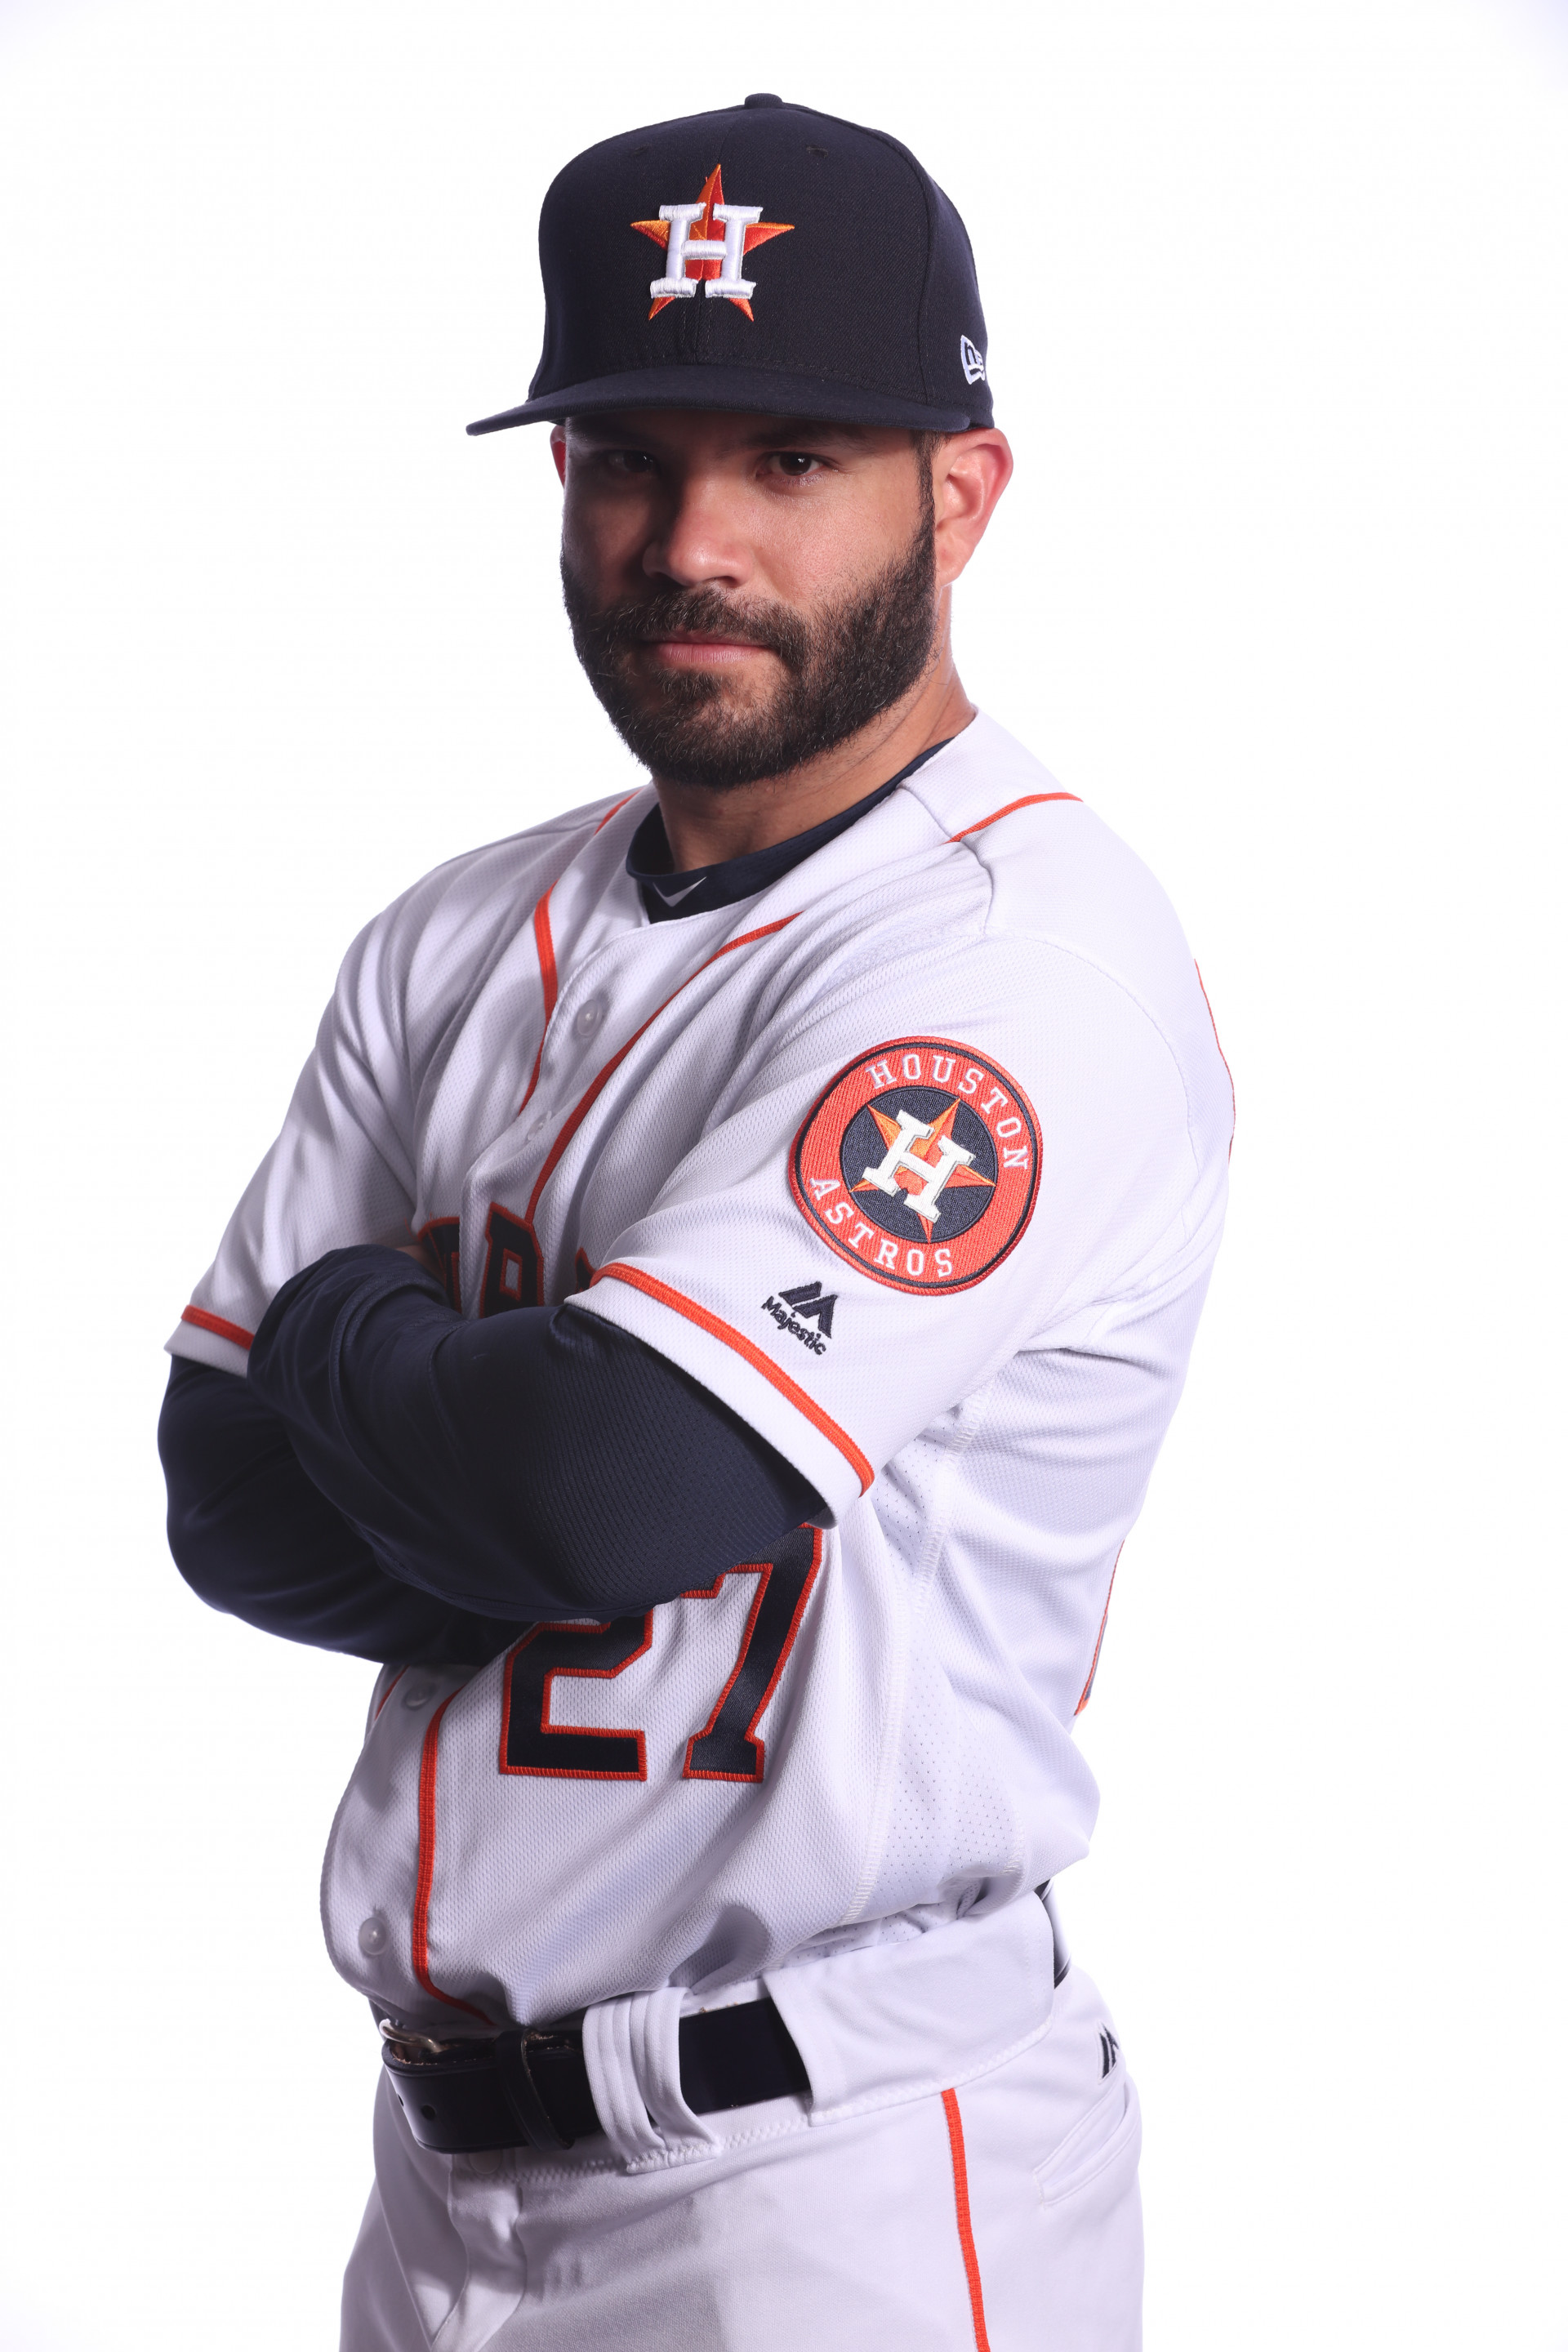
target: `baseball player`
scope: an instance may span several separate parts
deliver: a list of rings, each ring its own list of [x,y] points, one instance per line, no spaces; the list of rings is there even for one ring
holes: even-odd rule
[[[383,2035],[374,2189],[344,2287],[345,2352],[689,2352],[879,2346],[1125,2352],[1140,2336],[1139,2109],[1110,2015],[1062,1941],[1048,1885],[1087,1847],[1097,1796],[1071,1735],[1093,1681],[1116,1561],[1178,1394],[1222,1220],[1233,1097],[1198,977],[1165,898],[1121,843],[963,694],[950,647],[950,598],[1007,482],[972,253],[959,215],[910,153],[887,135],[760,94],[734,108],[609,139],[568,164],[543,205],[544,350],[528,400],[470,431],[547,421],[565,496],[562,575],[578,656],[648,782],[452,861],[411,887],[353,944],[285,1120],[179,1323],[162,1432],[174,1558],[202,1597],[268,1631],[379,1661],[362,1753],[332,1827],[322,1890],[329,1949]]]

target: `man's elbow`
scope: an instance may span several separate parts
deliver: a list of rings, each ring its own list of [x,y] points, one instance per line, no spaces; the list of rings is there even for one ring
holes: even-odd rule
[[[211,1528],[204,1528],[199,1503],[172,1489],[169,1496],[166,1527],[168,1547],[174,1564],[186,1586],[208,1606],[227,1613],[234,1613],[230,1587],[232,1571],[221,1543],[215,1540]]]

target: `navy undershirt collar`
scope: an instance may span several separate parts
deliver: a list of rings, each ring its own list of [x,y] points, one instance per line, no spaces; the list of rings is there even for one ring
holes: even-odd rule
[[[931,746],[865,798],[810,830],[763,850],[689,872],[673,873],[659,869],[670,856],[661,813],[657,803],[638,826],[628,847],[625,869],[637,886],[649,921],[660,922],[716,910],[757,895],[865,816],[944,745]]]

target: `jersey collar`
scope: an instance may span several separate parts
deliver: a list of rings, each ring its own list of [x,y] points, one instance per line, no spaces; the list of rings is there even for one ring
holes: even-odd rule
[[[658,801],[636,829],[626,852],[626,871],[637,887],[649,921],[658,923],[710,912],[754,897],[857,824],[945,746],[945,742],[930,747],[867,796],[814,828],[765,849],[700,869],[677,874],[666,870],[670,852]]]

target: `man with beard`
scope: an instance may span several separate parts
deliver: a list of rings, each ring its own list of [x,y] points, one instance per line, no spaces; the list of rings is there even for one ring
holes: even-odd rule
[[[162,1429],[174,1557],[203,1597],[272,1632],[381,1661],[362,1755],[331,1832],[322,1904],[333,1962],[368,1998],[384,2039],[374,2189],[344,2290],[348,2352],[966,2345],[1120,2352],[1140,2338],[1139,2110],[1107,2009],[1063,1945],[1048,1884],[1086,1849],[1096,1795],[1069,1734],[1092,1684],[1116,1561],[1178,1392],[1223,1214],[1231,1096],[1200,984],[1169,907],[1138,862],[963,693],[950,647],[951,599],[1012,467],[992,415],[974,266],[959,216],[909,152],[881,134],[763,97],[606,142],[565,168],[543,206],[546,344],[529,401],[471,430],[548,420],[565,498],[562,572],[578,656],[648,783],[455,861],[416,885],[354,942],[285,1123],[181,1320]]]

